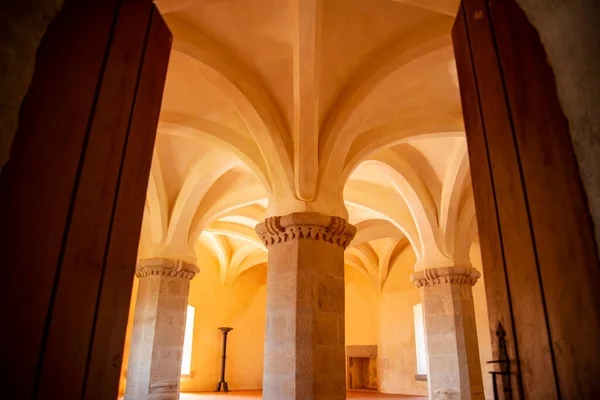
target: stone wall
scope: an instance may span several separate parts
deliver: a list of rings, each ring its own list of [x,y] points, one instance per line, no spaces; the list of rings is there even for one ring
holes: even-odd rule
[[[181,382],[182,391],[213,391],[219,379],[222,334],[216,328],[220,326],[230,326],[234,327],[228,338],[227,380],[231,390],[262,388],[264,349],[266,294],[266,266],[254,267],[241,275],[231,287],[223,287],[219,279],[217,262],[211,254],[198,248],[200,273],[191,282],[189,304],[196,308],[192,357],[192,377]],[[416,352],[413,316],[413,306],[421,301],[419,290],[409,280],[415,261],[414,252],[408,247],[398,258],[392,267],[388,280],[380,294],[370,279],[354,268],[345,266],[346,306],[346,345],[378,345],[377,374],[381,392],[427,395],[427,384],[416,380]],[[491,382],[485,362],[491,359],[491,350],[483,276],[473,288],[480,355],[487,398],[491,398]],[[120,393],[124,393],[126,371],[138,280],[136,279],[134,286],[121,377]],[[482,271],[478,245],[474,245],[471,252],[473,266]]]
[[[379,343],[378,353],[379,357],[378,373],[381,391],[387,393],[397,393],[427,396],[427,383],[415,380],[417,369],[416,349],[413,312],[413,307],[421,301],[419,289],[414,286],[409,279],[416,261],[415,253],[408,246],[398,257],[395,263],[391,266],[390,273],[382,292],[380,300]]]
[[[368,277],[353,267],[345,265],[345,287],[346,309],[345,329],[346,335],[345,341],[347,346],[356,345],[376,345],[378,341],[379,315],[379,296],[374,285],[371,282]]]
[[[195,308],[194,333],[192,352],[191,377],[181,380],[181,392],[213,391],[219,381],[222,349],[222,334],[217,328],[221,326],[230,326],[235,329],[228,335],[228,355],[226,377],[230,390],[257,389],[262,387],[266,297],[266,266],[255,267],[242,274],[233,285],[224,287],[219,278],[217,261],[211,254],[201,249],[196,249],[201,260],[199,264],[200,271],[191,282],[189,299],[188,303]],[[136,277],[134,285],[125,345],[119,393],[124,393],[134,308],[138,282]]]
[[[219,280],[216,267],[210,270],[205,267],[205,275],[199,274],[192,282],[190,294],[190,304],[196,308],[192,354],[191,379],[182,381],[180,390],[189,392],[202,391],[213,391],[219,381],[222,350],[222,334],[217,328],[226,325],[235,329],[228,334],[226,378],[230,390],[257,389],[262,387],[265,327],[266,289],[266,266],[257,266],[240,275],[232,286],[224,287]]]
[[[600,27],[598,23],[600,16],[600,2],[596,0],[517,0],[539,33],[555,75],[559,97],[564,112],[568,120],[572,141],[579,166],[582,180],[588,199],[591,214],[594,221],[598,248],[600,248],[600,169],[597,164],[600,159],[600,104],[597,99],[600,88]]]
[[[63,0],[20,0],[6,2],[3,6],[0,15],[0,171],[8,160],[10,149],[18,123],[18,116],[21,103],[28,89],[34,70],[35,57],[40,41],[46,30],[48,25],[62,6]]]
[[[413,307],[422,301],[419,291],[409,280],[416,259],[414,253],[410,247],[403,251],[394,264],[380,297],[379,322],[378,328],[379,332],[379,360],[378,373],[381,391],[388,393],[397,393],[421,395],[427,396],[427,386],[425,382],[416,381],[414,377],[417,371],[415,335],[414,328]],[[484,387],[486,399],[493,399],[492,382],[488,372],[490,369],[486,362],[492,359],[491,343],[485,293],[484,279],[483,274],[473,289],[473,293],[479,350]],[[473,244],[471,251],[471,262],[476,269],[482,272],[480,251],[478,244]]]

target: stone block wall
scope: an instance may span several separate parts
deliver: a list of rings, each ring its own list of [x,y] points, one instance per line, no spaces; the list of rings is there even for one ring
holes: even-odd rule
[[[39,44],[48,26],[62,6],[64,0],[22,0],[8,2],[4,5],[0,18],[0,172],[8,159],[10,150],[18,122],[19,111],[34,72],[35,58]]]

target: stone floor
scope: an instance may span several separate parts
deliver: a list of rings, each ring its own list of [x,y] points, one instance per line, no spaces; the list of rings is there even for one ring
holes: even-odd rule
[[[226,398],[228,400],[260,399],[262,396],[260,391],[241,391],[237,392],[232,392],[215,394],[217,393],[182,393],[179,400],[218,400]],[[426,400],[426,397],[399,395],[364,392],[352,391],[347,394],[347,399],[362,399],[366,400],[389,399],[414,400]]]

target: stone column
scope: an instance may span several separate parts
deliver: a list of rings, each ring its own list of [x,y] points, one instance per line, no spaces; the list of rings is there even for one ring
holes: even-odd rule
[[[282,217],[272,217],[257,226],[256,231],[268,248],[268,270],[266,324],[263,394],[264,400],[301,400],[324,399],[330,400],[345,399],[345,331],[344,316],[345,308],[344,285],[344,250],[354,236],[356,229],[342,218],[332,217],[317,213],[293,213]]]
[[[479,354],[472,289],[481,273],[471,267],[444,267],[428,269],[416,272],[411,277],[412,282],[420,289],[421,293],[426,345],[428,356],[428,378],[429,400],[453,399],[484,399],[484,395]]]
[[[179,260],[161,259],[144,259],[137,262],[136,275],[139,279],[128,365],[125,396],[125,400],[179,400],[180,376],[190,280],[200,271],[196,266]]]

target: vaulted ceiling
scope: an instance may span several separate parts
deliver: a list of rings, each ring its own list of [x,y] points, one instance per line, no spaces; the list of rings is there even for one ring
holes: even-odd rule
[[[230,283],[245,270],[266,261],[266,250],[254,233],[254,226],[268,216],[300,211],[315,211],[348,218],[359,229],[345,261],[369,275],[377,286],[384,284],[391,260],[408,246],[417,254],[417,268],[446,262],[468,263],[468,248],[476,230],[462,117],[450,32],[459,1],[455,0],[155,0],[174,37],[147,198],[139,257],[173,257],[195,262],[195,246],[209,248],[220,264],[222,283]]]

